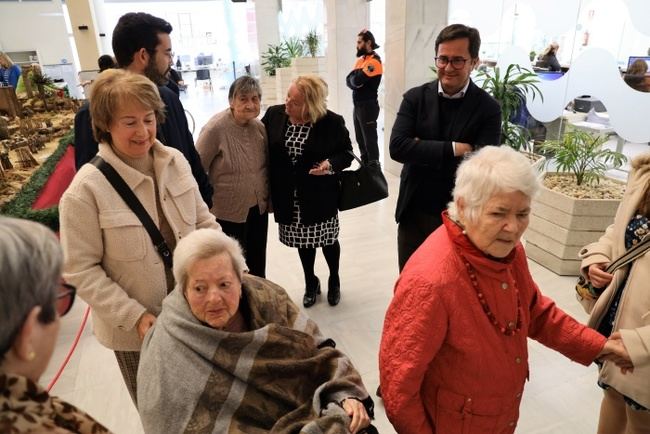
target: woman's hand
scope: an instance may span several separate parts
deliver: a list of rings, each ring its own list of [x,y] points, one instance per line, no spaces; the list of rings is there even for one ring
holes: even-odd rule
[[[613,275],[604,271],[608,263],[597,263],[589,266],[588,271],[588,279],[595,287],[600,288],[606,288],[613,279]]]
[[[634,368],[629,354],[623,342],[621,334],[618,331],[611,334],[603,349],[596,358],[598,359],[610,361],[614,363],[620,368],[622,373],[633,372]]]
[[[329,160],[324,160],[319,163],[315,164],[314,165],[312,169],[310,169],[309,174],[312,175],[320,176],[324,175],[328,175],[332,173],[332,166]]]
[[[156,317],[152,314],[146,311],[140,318],[137,324],[137,329],[140,340],[143,340],[146,333],[152,327],[156,320]]]
[[[348,415],[352,418],[351,424],[349,428],[352,434],[354,434],[370,425],[370,419],[364,406],[361,401],[353,398],[347,398],[343,400],[341,405]]]

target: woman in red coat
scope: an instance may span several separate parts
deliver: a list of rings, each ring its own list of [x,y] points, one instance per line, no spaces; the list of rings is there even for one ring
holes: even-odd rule
[[[380,352],[380,375],[382,395],[389,420],[400,434],[513,433],[517,424],[520,400],[529,371],[527,341],[530,337],[581,364],[588,365],[597,358],[605,357],[626,369],[633,367],[621,340],[609,340],[571,318],[540,292],[530,274],[520,238],[528,225],[531,199],[538,190],[538,180],[525,156],[509,148],[489,146],[482,149],[459,166],[453,199],[448,212],[443,213],[443,225],[434,232],[409,260],[396,284],[395,295],[386,314]]]

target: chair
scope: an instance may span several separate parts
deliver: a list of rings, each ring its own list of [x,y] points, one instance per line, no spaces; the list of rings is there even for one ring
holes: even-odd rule
[[[197,85],[197,81],[202,80],[208,80],[209,84],[210,90],[212,90],[212,84],[210,74],[210,70],[208,69],[197,69],[196,72],[195,82],[195,86]]]

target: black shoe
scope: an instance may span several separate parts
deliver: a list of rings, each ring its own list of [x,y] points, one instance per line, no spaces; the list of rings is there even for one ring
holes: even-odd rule
[[[339,303],[340,299],[340,280],[338,276],[330,276],[328,280],[328,291],[327,298],[328,302],[331,306],[335,306]]]
[[[307,284],[305,290],[305,294],[303,298],[303,307],[308,308],[315,304],[317,300],[317,297],[321,292],[320,282],[317,276],[313,278],[316,279],[312,281],[311,284]]]
[[[380,398],[382,398],[381,392],[381,388],[379,385],[376,390],[376,396]]]

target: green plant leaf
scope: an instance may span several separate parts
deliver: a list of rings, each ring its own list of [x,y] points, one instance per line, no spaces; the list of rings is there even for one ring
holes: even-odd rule
[[[599,183],[607,170],[620,168],[627,160],[624,154],[601,147],[608,140],[606,136],[592,134],[583,130],[571,129],[559,140],[547,140],[541,146],[541,151],[545,153],[551,153],[559,171],[572,173],[578,185]],[[548,159],[547,164],[552,160]]]

